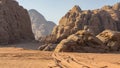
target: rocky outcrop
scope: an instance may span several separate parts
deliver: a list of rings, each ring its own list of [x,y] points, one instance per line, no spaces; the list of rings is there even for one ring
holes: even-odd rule
[[[0,0],[0,44],[5,44],[18,42],[28,40],[26,41],[30,40],[34,40],[34,36],[32,32],[30,19],[28,13],[26,9],[25,10],[22,6],[18,6],[20,5],[14,0]]]
[[[53,44],[49,43],[51,44],[47,44],[41,45],[38,49],[38,50],[47,51],[52,51],[56,48],[56,44]]]
[[[79,6],[75,6],[68,12],[66,12],[68,13],[64,15],[66,16],[63,16],[59,22],[59,25],[55,27],[54,28],[52,32],[52,34],[56,36],[58,41],[59,42],[64,39],[68,37],[70,35],[75,33],[80,30],[82,30],[85,25],[89,25],[94,32],[95,35],[99,34],[101,32],[106,29],[108,29],[116,31],[120,31],[120,26],[119,28],[120,24],[120,3],[118,3],[112,6],[105,6],[100,9],[90,10],[81,10]]]
[[[105,52],[106,47],[104,45],[102,42],[103,41],[101,41],[91,33],[85,30],[81,30],[76,33],[71,35],[66,39],[62,40],[57,46],[55,50],[55,52],[93,52],[91,53],[96,52]]]
[[[90,10],[80,10],[82,9],[78,6],[74,6],[68,13],[63,16],[59,22],[59,25],[55,26],[52,32],[52,37],[50,36],[47,37],[43,40],[52,39],[52,42],[48,40],[47,43],[50,43],[57,44],[56,49],[55,47],[55,52],[62,52],[60,51],[67,52],[106,52],[119,51],[120,49],[119,45],[119,41],[120,21],[120,3],[118,3],[112,6],[105,6],[100,9]],[[48,44],[46,47],[49,46]],[[108,30],[107,31],[105,31],[104,30]],[[112,31],[108,31],[110,30],[111,30]],[[97,37],[95,36],[98,35]]]
[[[53,29],[53,28],[56,24],[51,21],[47,21],[42,14],[41,14],[35,10],[34,9],[30,9],[32,10],[29,10],[29,14],[31,19],[32,25],[32,29],[35,36],[35,39],[38,40],[40,39],[38,38],[45,36],[50,35]]]
[[[66,39],[64,39],[56,46],[58,47],[56,47],[54,52],[86,52],[84,53],[88,52],[92,53],[101,52],[107,52],[109,53],[120,52],[120,32],[116,31],[109,30],[105,30],[99,34],[95,37],[95,35],[94,35],[90,32],[85,30],[81,30],[76,33],[71,35]]]
[[[41,37],[39,40],[39,41],[41,44],[38,49],[38,50],[45,51],[53,51],[56,47],[58,43],[56,41],[56,36],[54,35],[47,35],[49,36]]]
[[[108,30],[106,30],[104,31],[98,35],[97,34],[97,38],[101,40],[104,44],[105,46],[109,48],[108,51],[110,52],[119,51],[120,53],[120,32]]]

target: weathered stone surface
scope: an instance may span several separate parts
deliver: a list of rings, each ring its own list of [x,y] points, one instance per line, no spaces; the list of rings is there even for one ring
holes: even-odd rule
[[[14,0],[0,0],[0,44],[5,44],[18,42],[26,40],[28,41],[29,40],[34,40],[34,36],[32,32],[30,19],[28,13],[26,9],[25,10],[22,6],[18,6],[20,5]]]
[[[49,36],[41,37],[39,40],[39,41],[41,44],[38,49],[38,50],[45,51],[53,51],[56,47],[57,46],[56,41],[56,36],[52,35],[47,35]]]
[[[114,10],[119,10],[120,12],[120,3],[116,3],[113,7]]]
[[[55,52],[105,52],[105,47],[103,43],[101,42],[103,41],[101,41],[91,33],[85,30],[81,30],[76,33],[71,35],[66,39],[62,40],[57,46],[55,50]]]
[[[81,10],[79,6],[74,6],[66,15],[65,13],[65,17],[64,15],[59,22],[59,25],[54,28],[52,32],[52,34],[56,36],[58,41],[60,42],[61,40],[66,38],[70,35],[75,33],[80,30],[82,30],[85,25],[88,25],[93,31],[95,35],[99,34],[101,32],[106,29],[108,29],[116,31],[120,31],[120,12],[119,7],[120,9],[120,3],[118,3],[112,6],[105,6],[100,9],[90,10]]]
[[[106,30],[104,31],[98,35],[97,36],[105,45],[105,46],[109,47],[109,50],[107,50],[111,52],[116,51],[120,51],[120,32],[108,30]]]
[[[115,51],[119,51],[120,49],[119,44],[119,32],[115,32],[118,31],[120,31],[120,3],[118,3],[112,6],[105,6],[100,9],[90,10],[81,10],[79,6],[74,6],[68,13],[63,16],[59,22],[59,25],[55,26],[52,32],[52,35],[55,36],[54,39],[55,40],[49,43],[54,43],[58,44],[56,48],[55,47],[55,52],[59,52],[63,51],[68,52],[104,52]],[[107,30],[105,29],[114,30],[112,31],[105,31],[103,30]],[[106,34],[108,34],[108,37],[106,37]],[[48,38],[48,39],[52,36],[46,38]],[[105,32],[101,33],[103,31],[104,31]],[[89,27],[84,27],[87,26]],[[95,36],[98,35],[97,37]]]
[[[47,21],[42,14],[41,14],[35,10],[34,9],[30,9],[32,10],[29,10],[29,14],[31,19],[32,25],[32,29],[35,36],[35,39],[38,40],[40,39],[38,38],[45,36],[50,35],[53,29],[53,28],[56,24],[51,21]]]
[[[38,49],[38,50],[47,51],[53,51],[56,47],[58,45],[54,44],[43,44],[45,45],[41,45]]]

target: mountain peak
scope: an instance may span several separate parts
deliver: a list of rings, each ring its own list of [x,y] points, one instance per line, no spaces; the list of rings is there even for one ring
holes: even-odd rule
[[[70,10],[72,11],[76,11],[80,12],[81,10],[81,8],[77,5],[76,5]]]
[[[51,21],[47,21],[43,15],[36,10],[35,9],[31,9],[29,10],[29,14],[31,21],[32,25],[32,29],[36,40],[39,40],[40,38],[41,37],[46,36],[51,34],[53,28],[56,24],[55,23]]]
[[[38,11],[34,9],[30,9],[29,12],[31,12],[40,13]]]
[[[115,4],[114,3],[113,9],[118,10],[120,9],[120,2],[119,2]]]

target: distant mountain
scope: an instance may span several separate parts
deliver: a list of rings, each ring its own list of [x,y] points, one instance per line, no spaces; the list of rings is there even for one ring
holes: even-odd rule
[[[44,16],[34,9],[30,9],[32,10],[29,10],[29,14],[31,19],[32,25],[32,29],[35,36],[35,38],[37,41],[40,37],[45,36],[51,34],[53,27],[57,25],[55,23],[51,21],[47,21],[44,17]]]

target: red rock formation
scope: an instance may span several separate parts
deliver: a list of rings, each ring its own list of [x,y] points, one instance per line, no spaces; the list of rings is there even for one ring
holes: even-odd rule
[[[67,38],[69,35],[73,34],[78,31],[84,29],[82,28],[86,25],[89,25],[92,30],[93,30],[95,35],[96,35],[106,29],[108,29],[116,31],[120,31],[120,26],[119,28],[120,24],[120,3],[118,3],[112,6],[105,6],[100,9],[92,10],[81,10],[79,6],[74,6],[66,15],[65,13],[65,17],[64,15],[59,22],[59,25],[54,28],[52,34],[56,36],[59,42],[63,39]]]
[[[71,35],[66,39],[62,40],[57,46],[55,49],[55,52],[93,52],[91,53],[96,52],[105,52],[106,47],[104,45],[101,40],[100,40],[92,34],[92,33],[85,30],[81,30],[77,32],[76,33]]]
[[[106,30],[104,31],[98,35],[97,34],[97,38],[101,40],[105,45],[105,46],[109,48],[109,52],[113,52],[118,51],[120,52],[120,32],[108,30]]]
[[[79,6],[74,6],[68,13],[63,16],[59,22],[59,25],[53,28],[52,35],[55,36],[54,39],[53,43],[58,44],[56,48],[55,47],[55,52],[60,52],[62,51],[69,52],[73,51],[72,52],[104,52],[109,51],[107,52],[114,51],[120,51],[119,41],[119,37],[120,33],[118,32],[106,31],[102,33],[101,33],[103,31],[107,29],[115,31],[120,31],[120,3],[118,3],[112,6],[105,6],[100,9],[90,10],[81,10]],[[88,33],[86,34],[83,29],[85,29],[85,31],[92,32],[92,35]],[[86,28],[83,27],[85,26],[89,26],[89,29],[88,27],[86,31]],[[95,35],[99,34],[100,33],[99,37],[95,37]],[[52,37],[48,37],[47,39],[52,39]],[[108,34],[108,37],[106,37],[106,34]],[[108,42],[104,42],[105,39]],[[50,42],[50,43],[52,42],[48,41],[46,42]],[[109,35],[112,34],[113,36]],[[45,46],[47,47],[50,45]],[[104,33],[107,32],[109,33]],[[103,34],[103,36],[101,35],[102,34]],[[112,38],[107,38],[110,37]],[[43,48],[42,50],[44,50]]]
[[[34,38],[31,27],[30,19],[28,13],[26,9],[25,10],[22,6],[18,6],[20,5],[14,0],[0,0],[0,44],[5,44],[19,42],[25,40],[33,40]]]

